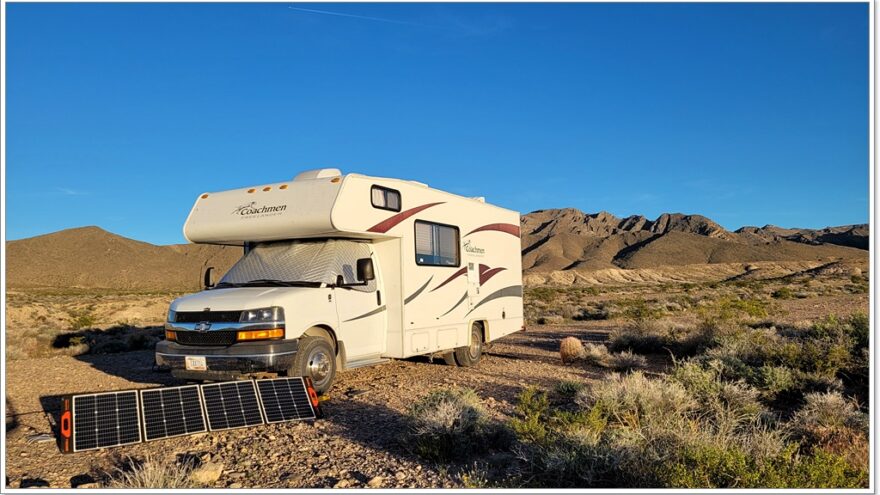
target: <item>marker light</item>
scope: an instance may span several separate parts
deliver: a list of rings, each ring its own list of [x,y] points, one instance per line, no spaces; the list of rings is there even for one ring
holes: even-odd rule
[[[271,329],[267,330],[261,330],[241,331],[237,332],[237,341],[247,341],[273,339],[279,339],[284,337],[284,329]]]

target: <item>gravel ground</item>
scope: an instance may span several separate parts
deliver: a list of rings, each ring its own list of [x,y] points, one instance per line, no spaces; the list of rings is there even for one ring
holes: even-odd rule
[[[517,394],[528,385],[551,387],[561,379],[592,380],[602,375],[601,370],[562,365],[558,358],[558,341],[571,334],[586,340],[602,340],[613,324],[607,321],[575,326],[548,326],[510,335],[492,344],[477,368],[457,368],[423,358],[393,361],[373,367],[356,369],[341,373],[323,405],[326,417],[319,421],[279,424],[175,438],[134,445],[65,455],[60,453],[55,442],[28,443],[28,436],[52,432],[51,416],[43,412],[59,408],[59,395],[180,384],[167,373],[152,372],[153,354],[149,351],[11,361],[7,363],[7,410],[15,415],[7,426],[7,487],[46,486],[63,488],[96,482],[104,472],[112,472],[127,455],[137,459],[149,457],[169,463],[186,457],[223,465],[223,472],[213,487],[454,487],[462,485],[452,469],[427,462],[408,451],[401,434],[405,429],[405,412],[411,403],[430,389],[446,386],[472,387],[480,394],[489,413],[499,419],[512,414]]]
[[[391,361],[381,365],[341,372],[323,407],[327,417],[317,421],[271,425],[168,439],[135,445],[66,455],[60,453],[54,441],[29,443],[29,436],[53,433],[51,412],[59,409],[60,395],[181,384],[168,374],[152,371],[153,351],[7,361],[7,415],[6,486],[68,488],[74,486],[93,486],[127,458],[151,458],[167,465],[185,458],[223,466],[222,473],[211,486],[236,488],[351,487],[462,487],[460,472],[469,466],[441,466],[424,460],[409,451],[404,441],[405,413],[410,404],[430,390],[448,385],[475,388],[490,414],[499,419],[512,416],[517,394],[530,384],[548,390],[561,380],[593,381],[604,376],[605,370],[583,366],[564,366],[558,358],[559,341],[569,335],[585,341],[602,341],[620,321],[590,321],[569,325],[533,325],[528,332],[516,333],[492,343],[477,368],[457,368],[423,358]],[[867,295],[845,295],[779,302],[782,320],[799,320],[868,310]],[[662,371],[668,364],[662,356],[649,356],[649,371]],[[488,460],[503,464],[505,459]]]

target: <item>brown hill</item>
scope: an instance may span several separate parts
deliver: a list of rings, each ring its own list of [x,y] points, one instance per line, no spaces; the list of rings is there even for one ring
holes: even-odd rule
[[[867,245],[867,225],[836,227],[819,230],[746,227],[731,233],[708,218],[699,215],[663,214],[654,221],[638,215],[620,219],[606,212],[590,214],[569,208],[538,211],[522,216],[523,269],[530,274],[546,274],[559,271],[575,273],[645,269],[670,266],[764,262],[814,262],[837,259],[865,259],[868,252],[848,245]],[[204,266],[214,266],[223,274],[241,255],[240,248],[189,244],[159,246],[125,238],[94,227],[82,227],[7,243],[6,264],[7,282],[10,287],[72,287],[130,289],[197,290]]]
[[[832,244],[857,248],[865,250],[869,249],[869,224],[864,224],[851,225],[825,228],[821,229],[788,229],[770,225],[762,227],[743,227],[737,230],[736,233],[746,236],[772,241],[779,240],[786,240],[814,245],[827,244]]]
[[[6,261],[7,284],[11,287],[84,287],[92,288],[193,290],[199,288],[203,267],[210,265],[222,271],[228,269],[241,254],[241,248],[203,245],[182,245],[158,246],[126,238],[95,227],[84,227],[65,230],[31,238],[6,242]]]
[[[867,226],[836,227],[815,231],[804,229],[781,229],[776,227],[746,228],[731,233],[708,218],[699,215],[665,214],[652,221],[641,216],[619,218],[606,212],[587,214],[575,209],[541,210],[522,216],[523,269],[532,272],[547,272],[561,270],[597,270],[613,268],[650,268],[669,265],[688,265],[714,263],[735,263],[765,261],[808,261],[865,257],[867,253],[849,246],[860,247],[857,242],[845,245],[841,238],[867,231]]]

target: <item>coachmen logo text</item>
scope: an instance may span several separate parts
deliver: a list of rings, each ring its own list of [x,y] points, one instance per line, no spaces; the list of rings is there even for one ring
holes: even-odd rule
[[[242,205],[232,211],[232,215],[239,215],[243,217],[256,216],[271,216],[275,214],[279,214],[285,210],[286,210],[287,204],[282,205],[258,206],[256,200],[248,204]]]
[[[464,242],[463,247],[465,251],[470,254],[481,256],[485,254],[485,249],[476,246],[472,244],[470,240]]]

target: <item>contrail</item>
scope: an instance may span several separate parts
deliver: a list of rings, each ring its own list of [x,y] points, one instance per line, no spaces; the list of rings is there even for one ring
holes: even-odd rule
[[[366,20],[388,23],[413,26],[428,27],[421,24],[378,17],[365,16],[338,12],[319,10],[292,7],[288,7],[289,9],[302,12],[327,15],[343,17]]]

